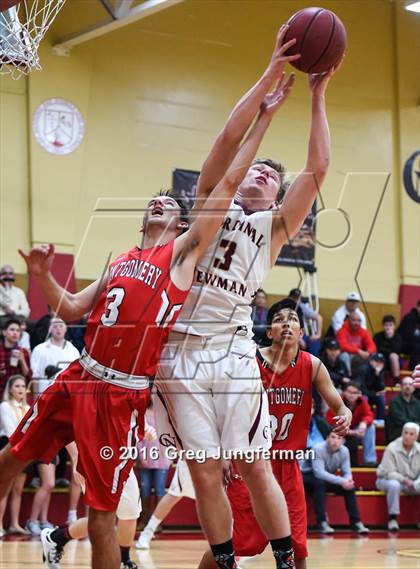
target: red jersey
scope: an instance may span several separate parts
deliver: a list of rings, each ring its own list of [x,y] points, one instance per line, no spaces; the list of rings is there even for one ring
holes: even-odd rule
[[[257,351],[257,359],[260,369],[262,381],[268,397],[272,438],[272,449],[297,451],[306,449],[307,438],[311,416],[312,396],[312,362],[311,355],[307,352],[299,351],[294,366],[289,365],[283,373],[275,373],[259,351]]]
[[[178,289],[170,277],[170,271],[174,240],[166,244],[144,250],[136,247],[121,255],[109,265],[109,279],[106,287],[89,316],[85,339],[87,353],[100,364],[108,368],[134,376],[154,376],[162,348],[189,292]]]

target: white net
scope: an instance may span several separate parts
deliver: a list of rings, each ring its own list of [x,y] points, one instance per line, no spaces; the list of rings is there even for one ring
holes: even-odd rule
[[[0,13],[0,74],[7,74],[16,79],[35,70],[41,69],[38,53],[39,44],[53,21],[64,4],[66,0],[22,0],[17,4]]]

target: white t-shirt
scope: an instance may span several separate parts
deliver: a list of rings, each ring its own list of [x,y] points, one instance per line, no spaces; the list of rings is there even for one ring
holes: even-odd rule
[[[66,340],[62,347],[53,344],[50,339],[36,346],[32,352],[30,361],[34,379],[38,380],[35,390],[38,394],[43,392],[51,382],[45,377],[45,368],[50,365],[55,366],[63,370],[72,362],[79,358],[80,354],[76,347],[70,342]]]
[[[251,302],[256,291],[271,268],[271,243],[272,211],[264,211],[246,215],[240,206],[232,202],[223,224],[202,258],[196,266],[192,288],[177,321],[173,331],[203,336],[233,334],[239,326],[247,326],[248,336],[252,338]]]

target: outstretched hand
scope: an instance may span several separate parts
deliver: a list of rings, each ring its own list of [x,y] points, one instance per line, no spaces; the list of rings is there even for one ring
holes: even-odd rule
[[[296,42],[295,38],[292,39],[283,44],[284,37],[289,28],[287,24],[282,25],[277,34],[275,47],[269,64],[266,71],[266,74],[271,77],[273,81],[279,78],[283,72],[287,63],[298,60],[302,56],[299,54],[285,56],[285,54],[289,48],[293,46]]]
[[[33,247],[27,255],[20,248],[18,251],[20,255],[25,261],[31,275],[36,276],[44,275],[50,271],[53,263],[55,250],[53,244],[46,244]]]
[[[326,72],[322,74],[309,74],[308,78],[309,82],[309,87],[313,95],[322,96],[324,95],[329,82],[331,78],[335,75],[342,65],[344,60],[345,54],[341,59],[336,65],[332,67]]]
[[[261,105],[260,113],[272,117],[287,99],[292,89],[295,79],[294,73],[292,73],[286,78],[284,71],[278,81],[274,90],[266,95]]]

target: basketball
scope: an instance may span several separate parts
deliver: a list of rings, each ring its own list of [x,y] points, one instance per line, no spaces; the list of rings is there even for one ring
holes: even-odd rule
[[[295,68],[306,73],[323,73],[339,62],[345,51],[347,40],[345,27],[337,15],[330,11],[319,7],[304,8],[293,15],[288,21],[289,28],[284,39],[284,43],[296,37],[296,44],[287,50],[286,55],[301,54],[301,58],[291,63]]]

